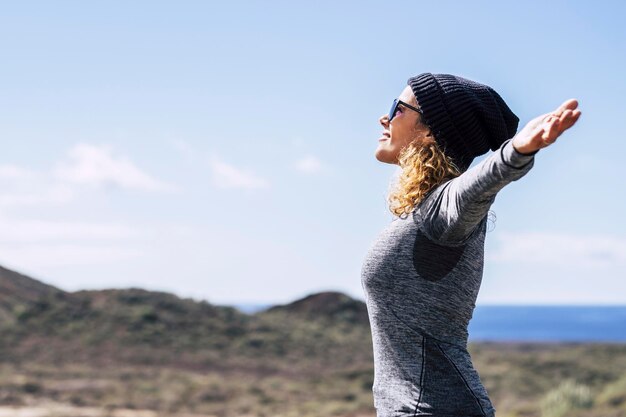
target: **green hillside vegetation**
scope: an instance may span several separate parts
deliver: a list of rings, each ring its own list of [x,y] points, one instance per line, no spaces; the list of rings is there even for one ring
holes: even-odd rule
[[[301,416],[375,416],[372,397],[373,363],[371,338],[365,303],[338,292],[322,292],[254,314],[245,314],[232,307],[215,305],[162,292],[132,288],[66,292],[0,266],[0,415],[13,407],[35,410],[38,406],[50,410],[50,415],[79,416],[123,410],[126,416]],[[626,344],[603,343],[470,343],[469,350],[500,417],[601,417],[626,417]]]

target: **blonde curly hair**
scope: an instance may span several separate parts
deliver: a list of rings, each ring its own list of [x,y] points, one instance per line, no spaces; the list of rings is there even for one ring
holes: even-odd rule
[[[412,212],[414,208],[430,190],[449,179],[459,176],[461,172],[452,159],[445,154],[434,140],[420,142],[416,140],[404,147],[397,157],[401,171],[387,198],[389,209],[396,217],[405,218]]]

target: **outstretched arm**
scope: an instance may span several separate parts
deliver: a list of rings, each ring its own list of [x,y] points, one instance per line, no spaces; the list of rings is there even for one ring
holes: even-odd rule
[[[574,99],[565,102],[555,111],[538,117],[529,122],[516,136],[504,142],[499,149],[478,164],[457,177],[439,186],[419,207],[417,211],[425,233],[435,242],[446,245],[459,245],[465,243],[486,215],[498,192],[506,185],[524,176],[534,166],[534,155],[541,149],[554,143],[557,137],[576,122],[581,113],[579,109],[574,111],[578,104]]]

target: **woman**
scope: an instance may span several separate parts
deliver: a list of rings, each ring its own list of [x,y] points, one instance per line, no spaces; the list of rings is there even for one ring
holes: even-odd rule
[[[533,167],[535,155],[540,149],[552,145],[560,135],[577,121],[581,113],[576,100],[567,100],[556,110],[533,119],[517,134],[518,118],[499,95],[489,86],[454,75],[423,73],[411,78],[388,114],[379,118],[384,130],[375,155],[380,162],[400,165],[401,172],[395,188],[389,197],[390,210],[397,216],[381,233],[368,250],[362,268],[362,281],[372,333],[374,360],[374,383],[372,388],[378,417],[418,416],[495,416],[495,409],[473,365],[467,348],[468,328],[482,279],[487,215],[499,189],[525,175]],[[496,151],[470,169],[471,160],[489,150]]]

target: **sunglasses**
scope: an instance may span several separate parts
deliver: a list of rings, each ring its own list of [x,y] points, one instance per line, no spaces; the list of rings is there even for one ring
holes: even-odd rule
[[[389,112],[388,121],[389,122],[391,122],[394,117],[395,117],[397,109],[400,104],[423,115],[423,111],[420,109],[412,106],[396,98],[397,99],[394,99],[393,103]]]

